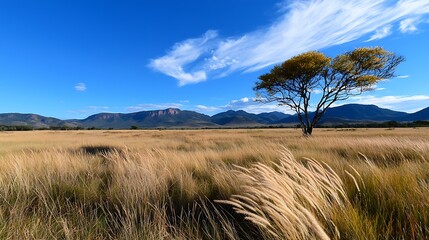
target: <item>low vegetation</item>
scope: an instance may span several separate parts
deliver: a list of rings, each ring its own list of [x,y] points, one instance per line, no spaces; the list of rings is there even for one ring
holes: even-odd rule
[[[429,128],[389,129],[359,129],[352,131],[345,129],[318,129],[316,136],[306,139],[298,129],[200,130],[178,131],[140,130],[126,131],[52,131],[0,132],[0,239],[277,239],[281,238],[300,239],[425,239],[429,234]]]

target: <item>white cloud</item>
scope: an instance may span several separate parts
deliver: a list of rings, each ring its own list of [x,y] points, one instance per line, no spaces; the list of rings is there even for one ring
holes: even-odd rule
[[[107,110],[110,108],[106,106],[88,106],[87,109],[100,111],[101,110]]]
[[[172,108],[179,108],[183,107],[183,104],[179,103],[164,103],[158,104],[147,103],[143,104],[139,104],[135,106],[130,106],[125,109],[129,112],[145,111]]]
[[[276,103],[264,103],[256,101],[256,98],[251,98],[245,97],[240,99],[231,101],[225,105],[213,106],[197,105],[195,110],[201,112],[208,114],[212,114],[229,110],[243,110],[247,112],[256,114],[266,112],[271,112],[276,111],[285,113],[289,114],[293,114],[295,113],[285,106],[280,106]]]
[[[259,103],[253,103],[255,104],[250,104],[240,109],[234,109],[237,110],[243,110],[250,113],[256,113],[254,114],[269,112],[275,112],[273,111],[282,112],[288,114],[295,114],[295,112],[291,110],[290,109],[289,107],[285,106],[279,106],[278,104],[274,103],[267,103],[263,104]]]
[[[84,83],[77,83],[74,87],[76,91],[78,91],[82,92],[87,90],[86,84]]]
[[[409,78],[411,76],[407,75],[399,75],[401,76],[396,76],[396,78],[401,79]]]
[[[409,19],[402,20],[400,23],[400,24],[399,28],[402,33],[414,32],[417,31],[417,26],[416,26],[420,21],[420,19],[418,18],[407,18]]]
[[[196,108],[197,111],[208,113],[215,112],[221,110],[219,107],[209,106],[201,105],[197,105]]]
[[[379,86],[375,84],[375,85],[372,86],[372,90],[379,91],[385,90],[387,88],[379,87]]]
[[[387,25],[389,26],[384,26],[383,28],[379,29],[377,29],[375,33],[371,36],[372,37],[364,42],[367,42],[384,38],[390,35],[391,35],[392,31],[391,32],[392,25]]]
[[[321,94],[323,91],[320,89],[313,89],[311,92],[311,93],[316,94]]]
[[[185,40],[178,43],[164,56],[151,60],[150,66],[154,69],[179,80],[179,85],[201,82],[206,80],[211,76],[225,76],[233,72],[251,72],[279,63],[297,54],[310,50],[318,50],[328,47],[341,44],[371,35],[370,40],[380,39],[390,34],[393,26],[398,25],[402,21],[402,27],[398,27],[406,32],[412,31],[415,21],[406,19],[420,19],[429,13],[429,0],[401,0],[397,1],[387,0],[311,0],[303,1],[295,0],[294,2],[284,1],[281,5],[281,16],[269,26],[242,35],[223,38],[219,37],[216,31],[207,31],[205,35],[199,38]]]
[[[384,96],[378,97],[378,96],[362,94],[363,95],[354,96],[345,101],[334,102],[333,107],[351,103],[366,104],[372,104],[380,107],[399,111],[403,111],[411,113],[429,106],[429,95],[394,96]],[[287,106],[279,106],[276,102],[266,103],[259,102],[254,98],[246,98],[248,97],[237,100],[231,100],[228,104],[220,106],[204,106],[200,105],[194,110],[210,114],[230,110],[243,110],[247,112],[256,114],[266,112],[271,112],[276,111],[288,114],[294,114],[296,113]],[[315,111],[315,106],[310,106],[310,111]],[[376,90],[384,90],[381,88],[376,88]]]
[[[242,98],[238,100],[233,100],[229,103],[232,104],[243,103],[247,103],[251,100],[247,97],[243,97],[245,98]]]
[[[183,68],[190,63],[194,62],[202,55],[207,51],[208,51],[213,39],[218,35],[216,31],[207,31],[201,38],[190,39],[177,43],[168,54],[160,58],[152,59],[149,65],[150,67],[163,73],[179,80],[179,85],[183,85],[191,83],[196,83],[207,79],[206,72],[202,70],[197,70],[190,72],[185,72]]]
[[[229,110],[243,110],[250,113],[257,113],[277,111],[292,114],[294,113],[288,109],[290,108],[284,106],[280,106],[276,103],[263,103],[256,101],[256,98],[243,97],[243,98],[231,101],[224,105],[213,106],[201,105],[184,105],[181,103],[160,103],[162,104],[151,103],[139,104],[134,106],[130,106],[126,108],[126,112],[133,112],[155,110],[163,109],[172,108],[186,109],[210,115]]]
[[[248,102],[249,102],[249,98],[245,97],[246,98],[242,98],[241,101],[245,103]]]
[[[103,112],[113,112],[112,107],[104,106],[86,106],[81,109],[69,110],[66,112],[71,113],[75,116],[72,118],[85,118],[89,116],[90,115],[97,114]],[[116,109],[118,108],[113,108]]]
[[[349,99],[354,100],[358,100],[360,103],[365,104],[384,104],[401,103],[411,101],[418,101],[429,100],[429,96],[428,95],[424,95],[404,96],[386,96],[378,97],[370,95],[366,95],[368,96],[358,96],[352,97]]]
[[[394,110],[409,112],[413,112],[417,109],[421,109],[429,106],[429,95],[423,95],[401,96],[383,96],[379,97],[371,95],[362,95],[356,96],[350,98],[344,102],[338,102],[344,104],[348,103],[369,104],[373,104],[378,106],[382,108],[386,108]]]

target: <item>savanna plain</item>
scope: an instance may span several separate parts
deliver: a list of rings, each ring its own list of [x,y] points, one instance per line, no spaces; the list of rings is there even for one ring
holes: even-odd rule
[[[315,129],[313,137],[303,137],[300,129],[188,130],[64,131],[0,132],[0,239],[425,239],[429,238],[429,128],[398,129]]]

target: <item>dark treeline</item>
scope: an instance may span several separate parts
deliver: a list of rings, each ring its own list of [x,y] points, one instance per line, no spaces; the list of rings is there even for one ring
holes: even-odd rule
[[[52,126],[48,128],[37,128],[30,126],[20,125],[22,126],[12,126],[0,125],[0,131],[24,131],[43,130],[83,130],[86,128],[78,127],[59,126]]]
[[[429,127],[429,121],[400,122],[394,121],[386,121],[388,122],[374,123],[348,123],[328,125],[322,125],[316,126],[319,128],[406,128],[425,127]],[[52,126],[48,128],[37,128],[29,126],[10,126],[0,125],[0,131],[22,131],[45,130],[59,130],[63,131],[68,130],[116,130],[113,128],[107,128],[107,129],[91,127],[85,128],[81,127],[59,126]],[[251,126],[229,127],[223,127],[193,128],[140,128],[136,126],[132,126],[128,129],[135,130],[141,129],[144,130],[166,130],[170,129],[175,130],[198,129],[254,129],[277,128],[299,128],[299,125],[268,125],[264,126]]]
[[[376,123],[350,123],[338,124],[330,126],[320,126],[318,127],[329,128],[404,128],[425,127],[429,127],[429,121],[421,121],[407,122],[387,121],[388,122]]]

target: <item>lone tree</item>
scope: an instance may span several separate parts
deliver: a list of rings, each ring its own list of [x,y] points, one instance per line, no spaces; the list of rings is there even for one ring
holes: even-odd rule
[[[259,80],[254,88],[261,101],[268,102],[277,102],[281,105],[286,105],[296,112],[304,135],[308,136],[311,135],[314,127],[320,120],[330,106],[335,102],[340,100],[344,100],[354,95],[358,95],[366,91],[372,90],[374,86],[378,81],[395,77],[394,73],[397,66],[405,59],[379,47],[373,48],[361,48],[339,55],[332,59],[317,51],[311,51],[295,56],[281,64],[276,66],[268,73],[259,77]],[[319,97],[318,99],[312,99],[313,95]]]

